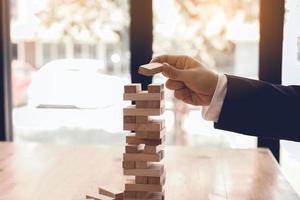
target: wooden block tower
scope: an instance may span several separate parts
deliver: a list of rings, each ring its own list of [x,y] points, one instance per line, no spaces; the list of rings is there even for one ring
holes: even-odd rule
[[[124,124],[124,130],[131,131],[126,137],[125,153],[123,155],[123,163],[124,175],[129,176],[133,176],[134,178],[125,184],[124,199],[127,200],[143,199],[162,200],[164,199],[164,186],[166,175],[164,165],[159,163],[163,159],[164,155],[165,127],[165,120],[151,119],[151,116],[160,116],[164,111],[164,84],[152,84],[148,85],[148,91],[141,91],[141,84],[131,84],[124,87],[124,100],[132,101],[136,104],[128,107],[124,108],[123,112],[124,116],[123,120]]]

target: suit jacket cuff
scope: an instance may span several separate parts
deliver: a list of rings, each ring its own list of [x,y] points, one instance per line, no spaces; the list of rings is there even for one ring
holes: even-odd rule
[[[216,122],[218,122],[219,117],[227,90],[227,79],[225,75],[224,74],[220,74],[218,77],[218,82],[213,96],[211,101],[210,105],[206,106],[203,106],[202,113],[202,117],[206,120]]]

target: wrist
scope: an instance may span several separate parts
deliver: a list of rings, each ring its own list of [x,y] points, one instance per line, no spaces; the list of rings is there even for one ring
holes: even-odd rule
[[[209,121],[218,122],[219,117],[227,91],[227,79],[225,75],[223,74],[218,74],[218,79],[215,90],[211,99],[211,101],[209,105],[207,106],[203,106],[202,114],[203,118]]]
[[[211,89],[212,87],[211,92],[211,98],[213,97],[216,91],[218,83],[219,83],[220,77],[221,75],[217,73],[213,72],[212,73],[212,79],[211,83],[212,81],[212,85]]]

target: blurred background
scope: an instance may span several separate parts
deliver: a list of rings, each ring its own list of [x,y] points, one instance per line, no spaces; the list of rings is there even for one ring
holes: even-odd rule
[[[122,129],[122,108],[125,104],[122,99],[123,85],[131,82],[130,71],[130,0],[11,0],[11,36],[13,53],[12,72],[13,116],[14,140],[19,143],[33,142],[63,144],[124,144],[124,133]],[[259,31],[259,0],[157,0],[153,0],[153,54],[187,54],[205,62],[208,66],[220,72],[258,79]],[[162,116],[166,119],[167,141],[168,145],[183,145],[201,147],[232,148],[257,148],[257,138],[213,129],[213,124],[201,119],[201,107],[188,106],[174,99],[170,90],[166,91],[166,113]],[[284,67],[283,73],[284,84],[299,83],[300,55],[300,0],[286,0],[286,8],[283,61]],[[295,143],[282,141],[281,166],[294,187],[300,194],[300,176],[291,172],[300,168],[299,145]],[[153,82],[165,82],[160,74],[153,78]]]

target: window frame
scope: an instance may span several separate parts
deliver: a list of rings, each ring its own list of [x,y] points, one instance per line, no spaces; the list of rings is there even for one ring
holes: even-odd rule
[[[131,56],[130,61],[130,65],[131,81],[134,83],[141,83],[143,90],[147,89],[147,85],[152,82],[152,76],[148,77],[138,74],[138,69],[140,65],[147,63],[151,61],[153,52],[152,48],[153,42],[153,7],[152,0],[143,1],[139,0],[130,0],[130,40],[129,38],[130,46],[130,54]]]
[[[259,79],[277,84],[281,84],[282,58],[283,28],[285,0],[282,0],[274,6],[274,2],[260,0],[260,31],[259,54]],[[131,19],[130,28],[130,43],[131,63],[130,67],[132,82],[141,82],[145,86],[152,81],[152,77],[148,78],[138,75],[137,70],[139,65],[149,61],[152,57],[153,29],[153,19],[152,0],[148,0],[144,2],[137,0],[130,0],[130,15]],[[7,140],[11,141],[13,138],[12,119],[11,76],[11,56],[10,33],[10,25],[9,0],[1,0],[0,5],[0,63],[3,67],[0,71],[0,79],[2,83],[0,86],[0,113],[2,113],[0,124],[0,140]],[[258,138],[258,147],[266,147],[270,148],[276,159],[279,161],[279,155],[280,147],[279,140],[273,140],[262,138]],[[140,28],[142,24],[143,29]]]
[[[0,82],[1,80],[0,89],[0,141],[13,141],[12,115],[12,111],[11,78],[11,51],[10,28],[10,11],[9,0],[2,0],[0,3],[0,66],[2,66],[0,73]]]
[[[285,0],[280,0],[275,5],[273,1],[260,0],[260,31],[259,54],[259,79],[265,81],[275,84],[282,84],[282,64],[283,36],[284,21],[285,5]],[[258,147],[262,147],[269,148],[272,152],[278,163],[280,159],[280,140],[276,139],[269,139],[258,137]]]

